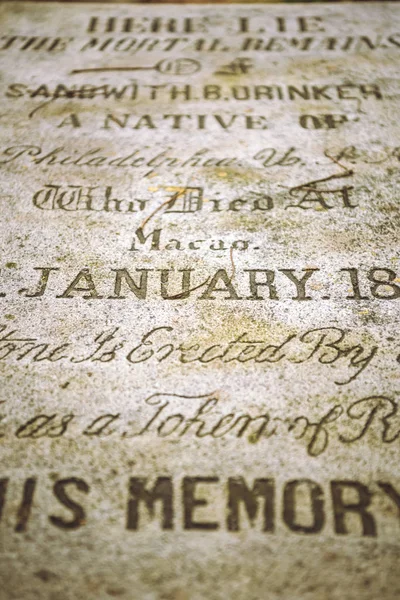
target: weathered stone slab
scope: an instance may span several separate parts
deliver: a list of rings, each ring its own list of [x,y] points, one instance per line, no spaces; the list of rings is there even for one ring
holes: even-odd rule
[[[0,7],[1,170],[0,357],[1,380],[0,433],[1,597],[7,599],[232,599],[395,599],[400,595],[398,568],[400,555],[399,390],[399,103],[400,7],[395,5],[155,6],[2,3]]]

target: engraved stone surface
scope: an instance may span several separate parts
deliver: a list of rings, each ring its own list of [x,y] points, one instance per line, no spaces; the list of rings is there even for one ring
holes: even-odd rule
[[[133,600],[321,600],[390,600],[400,597],[399,346],[399,111],[400,7],[392,4],[344,5],[149,6],[2,3],[0,7],[0,170],[1,174],[0,351],[1,392],[0,399],[0,596],[6,600],[71,600],[119,598]]]

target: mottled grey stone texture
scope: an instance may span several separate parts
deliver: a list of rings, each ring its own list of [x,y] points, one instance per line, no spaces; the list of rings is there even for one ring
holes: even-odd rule
[[[129,600],[393,600],[400,596],[399,351],[399,108],[400,7],[394,4],[330,4],[203,6],[160,6],[4,3],[0,5],[0,170],[1,174],[0,349],[1,392],[0,397],[0,597],[5,600],[76,600],[118,598]]]

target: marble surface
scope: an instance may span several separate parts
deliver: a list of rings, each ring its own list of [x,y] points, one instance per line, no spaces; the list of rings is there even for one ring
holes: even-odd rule
[[[141,6],[93,4],[1,3],[0,8],[0,138],[1,207],[0,316],[0,587],[2,600],[77,600],[117,598],[132,600],[393,600],[400,596],[399,349],[399,103],[400,7],[390,3],[203,6]]]

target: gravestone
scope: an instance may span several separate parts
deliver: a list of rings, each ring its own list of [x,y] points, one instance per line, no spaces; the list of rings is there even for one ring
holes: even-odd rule
[[[133,600],[395,599],[400,595],[399,351],[399,108],[400,7],[392,4],[346,5],[330,4],[203,6],[151,6],[84,4],[4,3],[0,7],[1,138],[0,395],[0,514],[2,599],[66,600],[119,598]]]

